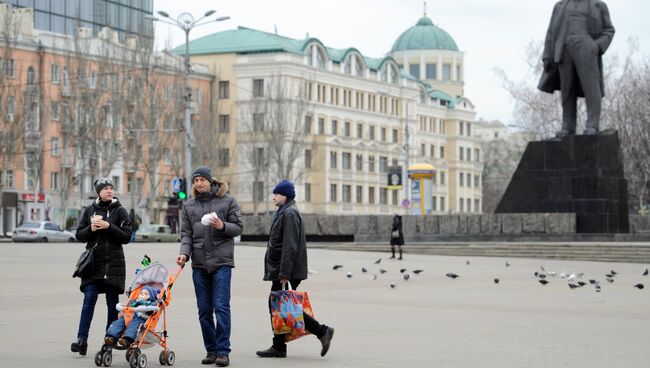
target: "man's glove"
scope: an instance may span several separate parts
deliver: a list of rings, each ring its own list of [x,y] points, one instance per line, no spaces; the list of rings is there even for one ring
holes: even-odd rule
[[[555,66],[553,60],[549,59],[545,59],[544,61],[543,59],[544,71],[545,72],[550,72],[554,67]]]

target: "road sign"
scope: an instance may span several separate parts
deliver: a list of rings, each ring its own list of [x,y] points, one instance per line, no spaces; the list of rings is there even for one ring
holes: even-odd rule
[[[174,192],[178,192],[180,189],[180,179],[176,177],[177,178],[174,178],[172,182],[173,186],[173,190]]]

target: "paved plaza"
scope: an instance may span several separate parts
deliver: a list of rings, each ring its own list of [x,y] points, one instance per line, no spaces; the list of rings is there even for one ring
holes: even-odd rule
[[[320,343],[311,335],[289,344],[288,358],[267,360],[256,357],[255,351],[270,346],[271,336],[266,301],[270,284],[262,281],[264,248],[239,245],[236,249],[232,291],[232,367],[326,367],[349,368],[376,367],[647,367],[650,363],[650,278],[641,275],[648,265],[523,259],[406,255],[404,261],[388,260],[386,254],[316,249],[309,249],[310,268],[316,271],[300,286],[309,292],[317,319],[337,329],[326,358],[319,357]],[[26,244],[0,243],[0,257],[3,261],[0,315],[0,366],[5,367],[94,367],[93,356],[100,346],[106,315],[104,299],[100,295],[91,329],[88,354],[84,357],[71,353],[69,347],[75,337],[82,300],[78,279],[71,278],[75,262],[82,249],[82,244]],[[178,367],[200,367],[204,355],[191,279],[191,271],[188,266],[173,288],[173,301],[168,311],[170,345],[176,354]],[[144,253],[174,269],[178,244],[137,244],[126,246],[128,282]],[[543,265],[549,272],[583,272],[587,286],[573,290],[557,276],[546,286],[540,285],[533,274]],[[143,351],[149,358],[149,367],[158,367],[159,347]],[[405,282],[399,268],[425,270]],[[113,367],[129,367],[121,351],[114,354]],[[587,280],[601,279],[602,292],[597,293]],[[604,274],[614,269],[617,273],[614,283],[606,283]],[[449,271],[461,276],[453,280],[445,276]],[[647,287],[642,290],[632,287],[641,281]],[[344,266],[338,270],[331,270],[336,263]],[[382,261],[377,265],[373,264],[381,255]],[[368,273],[360,272],[366,266]]]

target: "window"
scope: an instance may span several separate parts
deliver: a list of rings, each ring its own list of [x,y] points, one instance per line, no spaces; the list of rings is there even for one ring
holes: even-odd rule
[[[474,202],[474,212],[479,213],[480,211],[480,203],[479,199],[475,199]]]
[[[480,176],[478,175],[474,175],[474,186],[475,188],[479,188],[480,186]]]
[[[34,84],[35,76],[34,68],[31,66],[28,67],[27,76],[27,83],[28,85],[32,85]]]
[[[51,178],[50,189],[55,190],[59,189],[58,188],[58,177],[59,173],[57,172],[51,172]]]
[[[356,186],[356,203],[361,204],[363,200],[363,187],[361,186]]]
[[[221,99],[229,99],[229,81],[219,81],[218,90],[218,98]]]
[[[306,202],[311,202],[311,184],[309,183],[305,183],[305,187],[304,200]]]
[[[218,154],[218,158],[220,167],[229,167],[230,165],[229,149],[227,148],[223,148],[225,149],[219,149]]]
[[[222,133],[229,133],[230,127],[230,115],[228,114],[220,114],[219,117],[219,132]]]
[[[380,204],[383,205],[387,205],[388,203],[388,192],[387,188],[380,188]]]
[[[311,134],[312,128],[312,116],[310,115],[305,115],[304,124],[304,133],[308,135]]]
[[[59,68],[57,64],[52,64],[51,67],[51,83],[56,84],[60,83],[59,82]]]
[[[91,89],[96,89],[97,80],[97,76],[96,72],[92,71],[91,74],[89,81],[88,81],[90,90]]]
[[[432,79],[430,80],[436,79],[437,71],[437,65],[435,64],[426,64],[426,79]]]
[[[335,169],[337,168],[337,153],[335,152],[330,152],[330,168]]]
[[[393,206],[397,206],[399,203],[399,198],[398,191],[396,190],[392,190],[392,204]]]
[[[409,74],[418,79],[420,79],[420,68],[418,64],[412,64],[410,65],[409,66]]]
[[[442,79],[447,81],[450,80],[451,80],[451,65],[449,64],[443,64],[442,77]]]
[[[351,153],[347,152],[343,152],[345,153],[342,153],[342,169],[347,170],[351,170]]]
[[[447,207],[445,205],[446,201],[445,203],[445,198],[446,197],[442,196],[440,198],[440,211],[443,212],[445,211],[445,207]]]
[[[463,198],[459,198],[459,212],[464,212],[464,200]]]
[[[333,135],[337,135],[338,129],[338,121],[336,120],[332,120],[331,123],[331,134]]]
[[[7,118],[9,121],[13,121],[14,115],[14,97],[12,96],[7,96]]]
[[[255,181],[253,184],[253,197],[256,202],[260,202],[264,201],[264,182],[260,181]]]
[[[398,143],[398,131],[397,129],[393,129],[392,132],[392,143]]]
[[[69,75],[68,68],[69,67],[65,66],[63,68],[63,82],[66,87],[69,83]],[[116,81],[114,84],[114,88],[117,88]],[[113,76],[116,78],[118,77]],[[61,31],[60,33],[62,33]]]
[[[130,193],[132,192],[133,188],[133,177],[131,176],[127,176],[127,192]]]
[[[263,132],[265,127],[264,126],[264,114],[262,113],[254,113],[253,116],[253,131],[258,132]]]
[[[5,65],[6,71],[6,77],[11,78],[15,78],[14,61],[13,59],[7,59],[6,66]]]
[[[371,204],[375,204],[375,187],[369,186],[368,189],[368,203]]]
[[[471,200],[470,198],[466,198],[466,210],[467,212],[471,212],[472,211],[471,204]]]
[[[305,163],[305,168],[311,168],[312,155],[312,151],[306,148],[305,153],[304,159]]]
[[[476,162],[480,162],[480,150],[477,148],[475,148],[474,151],[474,161]]]
[[[445,157],[445,148],[444,146],[440,146],[440,153],[439,157],[440,159],[444,159]]]
[[[363,125],[361,124],[357,124],[357,137],[358,139],[362,139],[363,137]]]
[[[254,158],[253,156],[254,161],[253,163],[257,169],[261,168],[266,165],[265,164],[265,159],[264,148],[262,147],[258,147],[254,152]]]
[[[445,180],[446,182],[445,178],[446,180],[446,175],[444,171],[441,171],[440,174],[440,185],[446,185]]]
[[[464,159],[464,153],[465,151],[463,147],[459,147],[459,161],[463,161]]]
[[[421,147],[420,152],[421,157],[426,155],[426,145],[423,143],[422,142],[420,149]]]
[[[330,187],[330,201],[333,202],[337,202],[337,185],[335,184],[331,184]]]
[[[51,104],[51,119],[57,121],[59,120],[60,115],[59,102],[55,101],[52,101]]]
[[[319,118],[318,121],[318,134],[322,135],[323,133],[324,135],[324,129],[325,119],[323,118]]]
[[[114,185],[114,189],[117,193],[119,191],[120,185],[120,177],[118,176],[112,176],[112,180]]]
[[[435,147],[434,145],[430,145],[430,157],[433,158],[434,158],[435,154]]]
[[[14,186],[14,179],[13,170],[6,170],[4,171],[5,187],[9,188],[13,188]]]
[[[387,138],[387,132],[385,127],[382,127],[381,130],[381,140],[382,142],[386,142]]]
[[[369,129],[369,138],[370,140],[374,140],[375,138],[375,128],[374,126],[370,126]]]
[[[462,173],[459,173],[459,186],[462,187],[464,186],[464,173],[460,172]]]
[[[342,188],[342,201],[345,203],[351,203],[351,185],[343,185]]]
[[[362,171],[363,169],[363,155],[361,154],[357,154],[356,157],[356,170],[358,171]]]
[[[459,131],[458,135],[462,136],[463,134],[464,136],[464,122],[460,121],[459,124]]]
[[[52,137],[51,140],[51,155],[54,156],[58,156],[59,154],[59,138],[57,137]]]
[[[368,171],[370,172],[374,172],[375,170],[375,157],[373,156],[369,156],[368,159]]]
[[[471,184],[472,176],[470,173],[466,173],[466,179],[467,187],[470,188],[472,187],[472,182]]]
[[[253,97],[255,98],[264,97],[264,80],[262,79],[253,79]]]
[[[471,137],[471,123],[467,122],[467,136]]]
[[[346,137],[350,137],[351,135],[351,123],[349,122],[345,122],[344,125],[344,136]]]
[[[380,173],[386,173],[388,168],[388,158],[384,156],[380,156],[379,163],[379,169]]]

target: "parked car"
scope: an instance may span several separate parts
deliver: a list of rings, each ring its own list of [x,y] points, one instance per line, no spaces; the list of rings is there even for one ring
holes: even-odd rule
[[[136,233],[135,242],[180,242],[180,234],[173,234],[169,226],[162,224],[151,224],[147,225],[141,225]]]
[[[17,228],[12,233],[12,240],[15,242],[75,242],[76,240],[75,235],[68,231],[60,229],[60,226],[54,223],[45,221],[38,222],[26,222]]]

